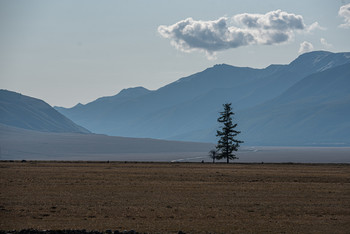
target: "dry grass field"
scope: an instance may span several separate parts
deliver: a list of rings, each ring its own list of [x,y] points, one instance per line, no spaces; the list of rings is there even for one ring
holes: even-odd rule
[[[345,233],[350,233],[350,165],[328,164],[246,164],[150,163],[34,162],[0,162],[0,230],[17,230],[27,228],[44,229],[131,230],[150,233],[176,233],[180,230],[189,233]]]

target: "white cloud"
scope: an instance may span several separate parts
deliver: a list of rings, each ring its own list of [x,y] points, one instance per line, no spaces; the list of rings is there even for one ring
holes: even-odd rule
[[[340,7],[338,14],[340,16],[344,18],[345,23],[338,26],[344,28],[349,28],[350,26],[350,3],[345,5],[344,5]]]
[[[171,40],[171,44],[180,50],[185,52],[202,51],[206,53],[208,57],[215,57],[215,52],[254,44],[261,45],[273,45],[288,42],[293,38],[296,31],[308,31],[309,27],[304,24],[303,16],[285,12],[280,10],[276,10],[263,14],[250,14],[246,13],[236,15],[231,18],[224,17],[211,21],[202,21],[189,18],[168,26],[162,25],[157,28],[160,35]],[[314,28],[320,28],[317,22],[313,27]]]
[[[320,26],[318,22],[315,22],[313,23],[309,26],[307,28],[307,32],[309,32],[309,33],[314,30],[318,29],[322,30],[326,30],[326,28],[325,28],[321,26]]]
[[[217,20],[211,21],[196,21],[190,18],[180,21],[175,24],[168,26],[163,25],[158,27],[158,32],[165,38],[169,38],[174,46],[181,51],[190,52],[194,50],[202,50],[206,52],[210,55],[217,51],[238,47],[243,45],[247,45],[254,42],[254,36],[248,31],[233,27],[229,27],[227,24],[229,18],[223,17]]]
[[[301,54],[312,51],[314,47],[313,46],[310,42],[305,41],[301,43],[300,46],[298,53]]]
[[[321,38],[320,41],[323,46],[327,48],[333,47],[332,46],[332,44],[328,43],[325,38]]]
[[[277,11],[272,11],[265,14],[249,14],[247,13],[236,15],[233,18],[235,21],[243,25],[247,28],[254,28],[268,30],[278,30],[285,31],[291,29],[304,29],[305,25],[303,22],[303,17],[300,15],[291,14],[280,10],[275,10]]]

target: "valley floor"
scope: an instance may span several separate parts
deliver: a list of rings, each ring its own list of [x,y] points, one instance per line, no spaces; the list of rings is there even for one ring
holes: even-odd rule
[[[176,233],[180,230],[189,233],[211,232],[220,233],[276,233],[280,232],[291,233],[347,233],[350,229],[350,164],[220,164],[198,163],[122,163],[112,162],[108,163],[86,162],[40,162],[36,161],[20,162],[2,162],[0,164],[0,230],[7,230],[32,228],[43,230],[53,229],[120,230],[134,230],[140,232]]]

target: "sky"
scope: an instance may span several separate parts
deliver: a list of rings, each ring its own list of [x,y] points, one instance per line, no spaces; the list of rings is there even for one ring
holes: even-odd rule
[[[141,86],[154,90],[181,78],[201,71],[216,64],[227,64],[246,67],[263,68],[271,64],[288,64],[304,52],[319,50],[326,50],[334,52],[350,52],[350,0],[287,0],[246,0],[194,0],[152,0],[144,1],[128,0],[102,1],[80,0],[33,0],[29,1],[9,0],[0,0],[0,89],[5,89],[42,99],[53,106],[71,107],[79,103],[85,104],[103,96],[112,96],[126,88]]]

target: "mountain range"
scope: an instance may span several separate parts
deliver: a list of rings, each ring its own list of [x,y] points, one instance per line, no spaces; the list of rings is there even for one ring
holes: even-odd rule
[[[135,138],[117,137],[91,133],[84,128],[74,123],[66,117],[61,114],[44,101],[14,92],[6,90],[0,90],[0,160],[21,160],[25,159],[36,160],[102,160],[125,161],[157,161],[186,160],[191,160],[206,157],[207,152],[214,147],[212,143],[204,143],[170,141],[140,138]]]
[[[114,96],[100,98],[85,105],[79,104],[72,108],[54,107],[60,112],[75,122],[93,132],[117,136],[138,137],[146,137],[162,139],[210,142],[216,142],[215,132],[218,126],[216,120],[223,103],[232,103],[238,128],[242,133],[240,137],[248,145],[283,145],[287,146],[298,145],[350,145],[350,53],[333,53],[325,51],[316,51],[301,55],[288,65],[271,65],[263,69],[257,69],[245,67],[237,67],[224,64],[216,65],[201,72],[180,79],[157,90],[151,91],[141,87],[126,89]]]

